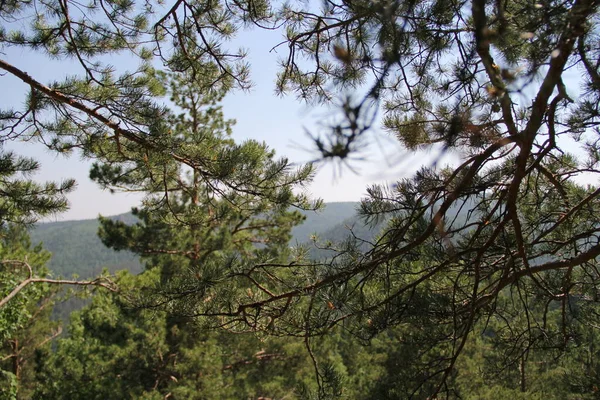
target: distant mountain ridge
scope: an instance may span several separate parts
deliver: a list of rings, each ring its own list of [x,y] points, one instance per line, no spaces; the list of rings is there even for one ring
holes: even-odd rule
[[[97,235],[99,224],[97,219],[39,223],[30,230],[32,244],[43,243],[44,247],[53,254],[48,266],[53,271],[55,276],[69,277],[75,274],[82,278],[87,278],[98,275],[105,267],[111,271],[127,269],[134,273],[140,272],[143,268],[137,256],[129,252],[117,252],[104,246]],[[344,225],[353,225],[356,220],[357,202],[326,203],[323,209],[316,212],[302,211],[306,218],[303,224],[292,228],[292,243],[303,243],[309,241],[312,234],[317,234],[330,241],[333,237],[344,236],[344,232],[349,233]],[[112,219],[119,220],[129,223],[133,223],[137,220],[130,212],[111,217]]]
[[[135,273],[140,272],[142,268],[137,256],[129,252],[117,252],[104,246],[97,235],[99,224],[97,219],[65,221],[36,224],[30,231],[31,240],[33,244],[42,243],[45,249],[53,254],[48,266],[55,276],[69,277],[73,275],[77,275],[82,278],[87,278],[98,275],[104,268],[108,268],[111,272],[116,270],[127,269]],[[112,217],[126,222],[135,223],[135,217],[130,213],[126,213]]]

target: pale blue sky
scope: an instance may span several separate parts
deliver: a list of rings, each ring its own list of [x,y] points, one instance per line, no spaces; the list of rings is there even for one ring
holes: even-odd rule
[[[330,117],[335,109],[325,107],[317,108],[297,101],[293,95],[282,97],[276,96],[274,83],[277,70],[277,59],[286,56],[286,46],[278,48],[279,54],[269,50],[281,40],[281,33],[261,31],[246,32],[242,31],[236,41],[249,50],[249,61],[251,65],[251,76],[254,86],[249,92],[235,91],[227,96],[223,104],[225,116],[237,120],[233,133],[235,140],[253,139],[264,141],[281,156],[285,155],[297,164],[315,159],[318,155],[312,151],[313,145],[305,130],[316,132]],[[367,161],[357,161],[350,164],[360,173],[356,174],[346,168],[331,164],[321,165],[313,183],[308,189],[312,196],[322,198],[327,202],[338,201],[356,201],[364,196],[367,185],[375,182],[394,181],[413,172],[428,158],[422,154],[409,156],[398,145],[395,141],[379,130],[374,130],[370,141],[372,145],[361,154]],[[74,177],[78,183],[78,189],[68,197],[72,206],[69,211],[52,217],[51,220],[94,218],[99,214],[110,215],[126,212],[140,201],[141,196],[121,193],[113,194],[100,190],[88,177],[90,162],[75,154],[67,158],[48,151],[43,146],[20,142],[9,143],[8,148],[37,159],[42,163],[42,170],[35,178],[41,180],[57,180]],[[50,60],[23,50],[8,49],[0,56],[44,83],[79,72],[74,62]],[[28,87],[21,82],[7,74],[0,77],[0,107],[21,102]],[[127,68],[127,59],[111,58],[111,62],[118,68]]]

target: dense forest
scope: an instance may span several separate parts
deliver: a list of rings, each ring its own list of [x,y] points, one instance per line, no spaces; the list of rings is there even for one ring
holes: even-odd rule
[[[178,321],[177,332],[166,332],[167,315],[139,308],[107,291],[96,291],[94,295],[84,295],[85,302],[73,302],[73,294],[55,293],[44,294],[42,304],[50,301],[64,318],[66,310],[73,314],[59,322],[48,312],[32,315],[20,333],[10,339],[19,344],[19,358],[5,360],[4,369],[10,371],[19,366],[19,398],[161,398],[169,394],[177,398],[230,399],[281,399],[293,396],[300,398],[318,397],[313,365],[303,339],[272,337],[252,334],[234,335],[205,329],[195,321]],[[557,399],[585,397],[586,388],[593,388],[598,379],[593,358],[595,337],[592,329],[582,337],[581,349],[555,361],[555,352],[529,354],[527,361],[513,366],[499,376],[493,368],[483,369],[487,362],[503,355],[492,346],[496,343],[493,328],[489,329],[469,344],[454,377],[455,395],[468,398],[530,398],[534,396]],[[321,367],[331,381],[327,397],[362,399],[404,398],[410,395],[412,375],[419,351],[414,342],[406,343],[406,330],[394,328],[367,341],[361,340],[347,330],[334,329],[327,336],[314,338],[312,354],[324,363]],[[117,271],[120,289],[132,289],[139,278],[157,279],[146,274],[135,277],[141,270],[140,263],[131,264],[132,254],[122,254],[105,247],[97,237],[98,220],[87,220],[41,224],[32,229],[31,242],[45,245],[51,252],[30,246],[26,232],[19,231],[21,249],[44,256],[47,266],[52,266],[52,257],[57,253],[68,271],[86,279],[98,274],[95,265],[87,261],[105,262]],[[335,250],[319,250],[319,243],[341,243],[353,235],[371,241],[379,228],[362,225],[355,214],[357,203],[330,203],[317,212],[304,212],[306,220],[294,228],[290,245],[305,244],[316,258],[335,255]],[[137,221],[129,213],[110,218],[131,225]],[[63,305],[65,299],[76,306],[76,312]],[[4,354],[11,355],[15,348],[6,348]],[[56,348],[44,342],[51,337]],[[7,387],[2,394],[10,397]]]
[[[283,399],[526,398],[599,399],[600,253],[600,191],[595,174],[600,172],[600,55],[599,0],[343,0],[272,2],[268,0],[93,0],[0,0],[0,82],[20,82],[22,92],[0,110],[0,397],[10,399],[136,399]],[[261,32],[282,55],[273,78],[276,96],[295,96],[304,107],[328,105],[329,118],[317,132],[308,130],[315,158],[302,166],[276,154],[265,141],[234,139],[235,121],[226,119],[221,105],[226,94],[251,89],[253,72],[243,48],[235,49],[252,30]],[[370,132],[383,127],[407,155],[432,153],[417,170],[388,183],[371,185],[350,219],[327,219],[322,200],[309,196],[307,188],[321,162],[352,170],[369,146],[379,145]],[[75,180],[40,182],[33,178],[41,164],[13,149],[24,141],[36,142],[55,154],[68,154],[91,162],[89,177],[101,190],[143,194],[143,199],[125,218],[100,217],[96,223],[35,224],[43,218],[67,210]],[[69,66],[44,83],[37,65],[28,65],[16,55],[27,52]],[[66,298],[84,299],[67,321],[56,318],[56,305]]]

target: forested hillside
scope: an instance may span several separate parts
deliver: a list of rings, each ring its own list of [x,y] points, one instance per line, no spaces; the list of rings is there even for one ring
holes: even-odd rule
[[[107,248],[102,243],[98,237],[99,222],[96,218],[91,220],[72,221],[41,223],[30,229],[31,241],[36,244],[40,243],[53,255],[47,265],[54,276],[70,277],[75,274],[83,278],[88,278],[99,275],[104,267],[113,272],[120,269],[127,269],[134,273],[141,272],[141,266],[137,257],[130,252],[117,252]],[[130,213],[112,217],[132,224],[135,220]]]
[[[75,274],[82,278],[90,278],[99,274],[105,268],[112,272],[117,270],[126,269],[133,273],[138,273],[143,269],[138,257],[127,251],[116,251],[103,245],[98,235],[99,222],[96,218],[88,220],[56,222],[38,224],[30,230],[31,240],[34,244],[42,243],[44,248],[53,255],[47,265],[54,276],[70,277]],[[290,244],[309,242],[312,234],[317,234],[327,240],[335,239],[340,241],[350,234],[349,226],[363,226],[355,216],[357,211],[358,203],[354,202],[341,202],[337,203],[328,203],[319,211],[302,211],[305,218],[304,222],[292,229],[292,237]],[[137,219],[130,213],[126,213],[109,218],[112,220],[121,221],[127,224],[133,224]],[[363,229],[360,233],[364,234],[368,232]]]

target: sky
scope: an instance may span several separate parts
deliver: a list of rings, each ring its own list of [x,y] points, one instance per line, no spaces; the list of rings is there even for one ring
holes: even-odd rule
[[[308,132],[314,134],[323,130],[336,112],[336,105],[315,107],[299,101],[293,95],[275,96],[275,80],[278,67],[277,60],[286,56],[286,47],[282,46],[276,51],[270,51],[282,39],[281,32],[255,31],[242,31],[232,46],[240,43],[249,50],[248,61],[251,66],[251,79],[254,85],[249,91],[234,90],[223,100],[223,110],[226,117],[238,121],[233,130],[233,138],[240,141],[253,139],[266,142],[280,156],[285,156],[298,165],[318,158]],[[322,199],[326,202],[357,201],[365,196],[367,186],[376,183],[393,182],[412,173],[429,158],[426,154],[407,154],[393,138],[376,126],[369,134],[369,147],[361,150],[359,160],[350,161],[349,166],[338,163],[318,163],[317,175],[307,190],[312,197]],[[140,194],[111,193],[102,190],[88,178],[91,161],[83,159],[80,154],[75,153],[68,158],[49,151],[42,145],[29,142],[15,141],[6,144],[6,148],[37,159],[41,164],[41,170],[34,178],[41,181],[75,178],[78,184],[77,189],[69,195],[70,209],[66,212],[45,219],[52,221],[96,218],[99,214],[114,215],[129,211],[132,206],[138,205],[142,198]],[[79,72],[74,61],[49,60],[37,54],[20,49],[7,49],[0,57],[22,69],[39,81],[46,83]],[[23,103],[28,86],[8,74],[0,76],[0,108]],[[111,61],[118,69],[127,68],[129,60],[117,58]]]

